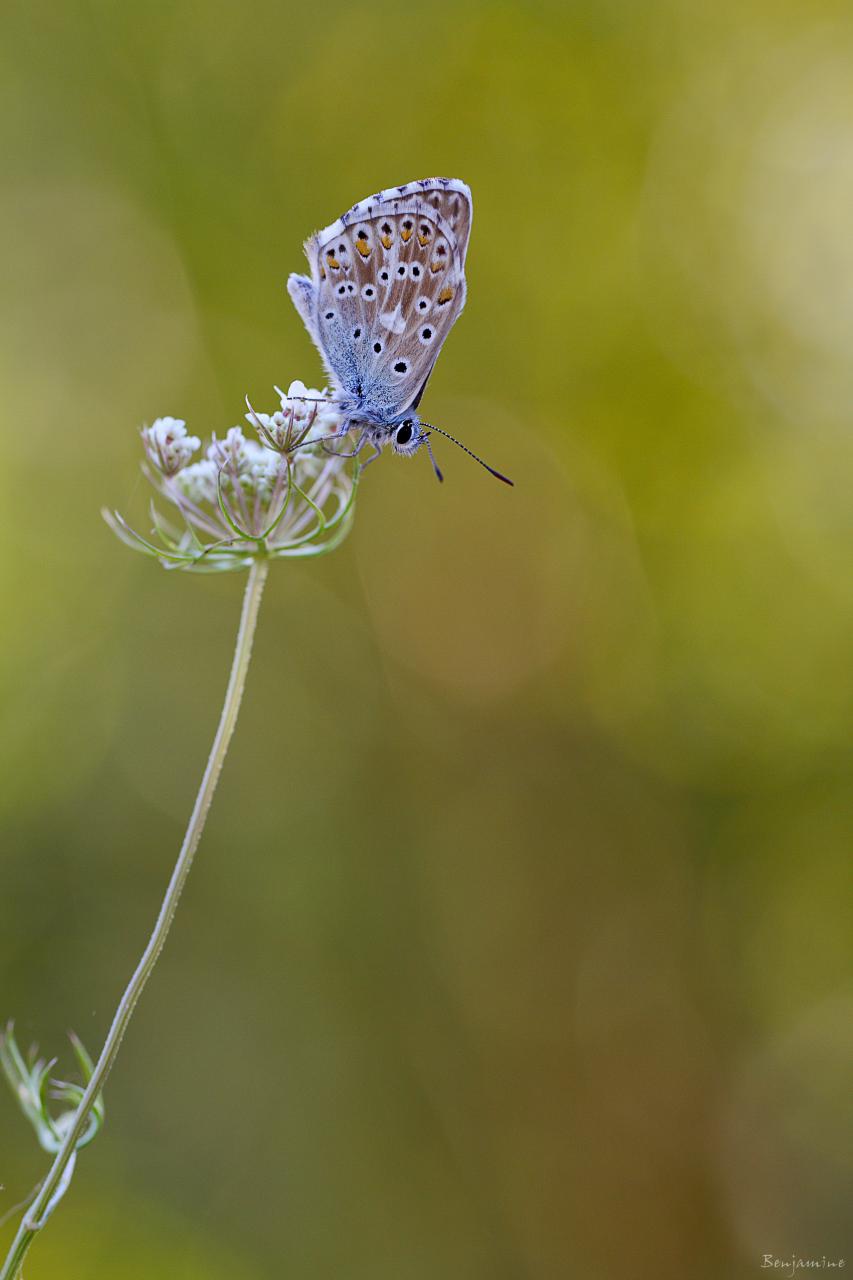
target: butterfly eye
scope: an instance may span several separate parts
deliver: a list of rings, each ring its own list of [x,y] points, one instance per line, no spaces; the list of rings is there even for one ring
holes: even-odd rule
[[[414,454],[425,440],[424,434],[418,430],[416,419],[405,419],[397,428],[394,434],[393,441],[394,450],[399,454],[408,455]]]

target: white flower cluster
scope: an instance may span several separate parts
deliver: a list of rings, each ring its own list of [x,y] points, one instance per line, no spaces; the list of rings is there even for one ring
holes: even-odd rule
[[[185,467],[194,453],[200,448],[201,442],[199,438],[187,434],[185,421],[168,416],[156,419],[152,425],[142,428],[141,433],[145,449],[151,463],[165,476],[172,476]]]
[[[313,388],[307,388],[303,382],[297,380],[291,383],[286,393],[276,386],[282,408],[271,415],[252,410],[246,416],[246,420],[256,429],[267,446],[282,451],[288,451],[294,444],[316,440],[334,435],[340,429],[341,417],[333,403],[328,400],[327,393]]]
[[[142,432],[148,465],[145,472],[159,495],[172,509],[165,515],[152,508],[155,542],[137,533],[118,512],[106,512],[107,521],[124,542],[170,566],[197,572],[221,572],[242,567],[257,556],[279,557],[320,555],[335,547],[351,528],[359,463],[348,449],[338,451],[325,445],[326,440],[338,434],[343,424],[339,412],[318,392],[294,381],[286,394],[279,391],[281,409],[270,415],[251,412],[246,416],[260,438],[247,438],[241,425],[232,427],[221,439],[214,435],[198,461],[190,461],[201,445],[200,439],[187,435],[184,421],[163,417]]]
[[[208,457],[181,470],[175,478],[178,487],[182,494],[194,503],[208,503],[215,504],[217,500],[217,486],[218,468],[215,462]]]
[[[240,426],[233,426],[221,440],[214,437],[205,458],[181,470],[175,478],[181,492],[194,503],[205,502],[215,506],[218,501],[218,488],[220,471],[224,486],[230,491],[236,484],[247,497],[258,498],[264,506],[269,502],[280,479],[283,462],[280,456],[254,440],[245,438]]]

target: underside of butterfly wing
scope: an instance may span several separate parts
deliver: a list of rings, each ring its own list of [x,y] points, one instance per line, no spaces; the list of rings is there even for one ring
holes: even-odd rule
[[[465,303],[464,261],[471,221],[470,193],[463,183],[449,179],[431,179],[386,191],[360,202],[334,223],[310,239],[306,245],[312,277],[291,276],[288,288],[337,388],[356,403],[366,418],[379,422],[390,421],[413,406],[421,393],[442,345]]]
[[[458,252],[464,263],[470,234],[472,217],[472,200],[470,188],[461,180],[448,178],[428,178],[381,191],[357,203],[335,224],[325,230],[333,236],[338,225],[346,220],[350,222],[361,215],[367,216],[381,203],[392,203],[398,200],[416,201],[420,206],[429,206],[442,218],[454,235]]]

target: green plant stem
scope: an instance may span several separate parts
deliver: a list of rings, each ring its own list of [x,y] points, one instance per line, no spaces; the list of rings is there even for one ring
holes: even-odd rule
[[[17,1280],[27,1251],[51,1212],[65,1172],[85,1129],[88,1118],[111,1070],[138,1000],[163,948],[203,830],[237,718],[251,654],[259,607],[268,569],[267,560],[257,558],[251,565],[244,595],[241,619],[229,681],[217,730],[183,843],[149,941],[119,1003],[103,1048],[76,1113],[56,1157],[29,1210],[23,1218],[0,1273],[0,1280]]]

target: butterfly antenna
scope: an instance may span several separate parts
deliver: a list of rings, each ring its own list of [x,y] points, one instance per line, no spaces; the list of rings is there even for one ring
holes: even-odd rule
[[[488,464],[480,457],[448,432],[429,423],[422,423],[422,426],[438,433],[448,439],[476,461],[493,476],[509,486],[514,486],[514,482]],[[433,464],[440,479],[441,475],[433,460]],[[430,457],[432,453],[430,448]]]
[[[443,482],[444,479],[443,474],[436,462],[429,440],[428,436],[424,435],[424,439],[432,466],[439,482]]]

